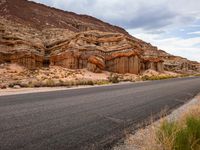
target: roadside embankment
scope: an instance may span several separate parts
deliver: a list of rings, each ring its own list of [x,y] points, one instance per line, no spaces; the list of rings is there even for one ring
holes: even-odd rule
[[[153,122],[149,125],[141,129],[140,129],[133,134],[128,134],[123,143],[119,144],[112,149],[117,150],[199,150],[200,148],[200,95],[197,95],[196,97],[189,102],[179,108],[175,110],[169,115],[165,117],[160,117],[162,118],[155,122]],[[162,115],[160,116],[163,116],[163,112]]]

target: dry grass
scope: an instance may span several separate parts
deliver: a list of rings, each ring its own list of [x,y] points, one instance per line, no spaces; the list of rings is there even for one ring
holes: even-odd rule
[[[194,76],[200,77],[200,74],[195,74]]]
[[[17,85],[24,88],[32,88],[36,87],[34,88],[43,87],[69,87],[88,85],[92,86],[95,85],[103,85],[110,84],[110,82],[106,80],[88,80],[84,79],[80,80],[60,80],[50,79],[47,79],[43,80],[35,80],[27,82],[23,82],[19,81],[12,82],[8,85],[11,89],[12,88]],[[2,88],[3,90],[3,87]]]
[[[142,78],[140,78],[144,81],[149,80],[161,80],[175,78],[180,77],[178,76],[164,75],[160,75],[158,76],[142,76]]]
[[[190,109],[186,110],[185,111],[181,116],[179,120],[179,122],[183,123],[186,122],[186,119],[188,116],[193,117],[200,117],[200,101],[198,104],[191,107]],[[200,100],[200,97],[199,98]]]
[[[181,115],[180,116],[177,120],[167,120],[166,118],[162,119],[162,120],[158,126],[154,128],[153,133],[152,131],[151,137],[153,134],[154,145],[158,145],[156,146],[151,150],[200,150],[200,102],[196,105],[192,106]]]
[[[156,75],[152,76],[149,76],[145,75],[141,77],[141,80],[145,81],[148,80],[162,80],[176,78],[182,78],[192,76],[187,74],[183,74],[181,75],[160,75],[154,76]]]
[[[200,150],[200,116],[193,116],[193,112],[192,114],[184,116],[185,117],[180,120],[174,121],[164,120],[160,125],[154,132],[155,132],[156,136],[155,140],[157,145],[161,145],[159,149],[166,150]],[[200,107],[198,108],[199,110],[200,108]]]

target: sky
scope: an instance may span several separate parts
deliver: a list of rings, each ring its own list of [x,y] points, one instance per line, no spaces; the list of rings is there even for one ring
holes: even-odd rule
[[[85,14],[93,16],[97,18],[115,25],[120,26],[127,30],[130,34],[134,36],[152,44],[160,49],[164,50],[169,53],[185,57],[191,60],[195,60],[200,62],[200,0],[31,0],[33,1],[45,4],[49,6],[54,7],[68,11],[71,11],[80,14]]]

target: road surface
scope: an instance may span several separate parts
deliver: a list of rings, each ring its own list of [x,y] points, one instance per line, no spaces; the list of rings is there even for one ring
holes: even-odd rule
[[[153,114],[157,114],[167,106],[168,108],[173,109],[183,104],[198,93],[200,90],[200,78],[192,78],[174,79],[158,81],[138,83],[131,83],[108,86],[69,90],[50,92],[35,93],[5,96],[0,96],[0,150],[65,150],[96,149],[107,149],[112,142],[120,138],[125,129],[132,125],[133,128]]]

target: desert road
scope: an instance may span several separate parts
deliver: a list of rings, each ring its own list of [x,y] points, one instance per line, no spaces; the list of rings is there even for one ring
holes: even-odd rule
[[[200,78],[196,77],[191,78],[173,79],[158,81],[135,83],[130,83],[106,86],[58,91],[13,95],[0,97],[0,150],[60,150],[103,149],[107,149],[112,142],[120,138],[125,129],[131,126],[133,127],[142,122],[152,115],[157,114],[166,107],[170,108],[171,110],[183,104],[200,92]]]

